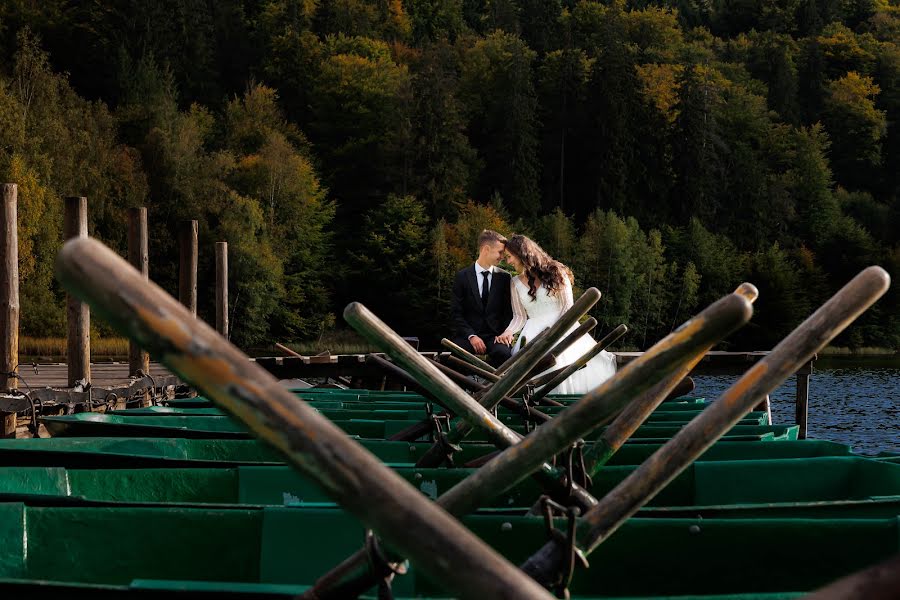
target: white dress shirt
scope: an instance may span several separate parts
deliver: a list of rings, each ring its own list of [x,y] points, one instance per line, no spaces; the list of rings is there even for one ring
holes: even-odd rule
[[[486,268],[480,265],[476,262],[474,266],[476,274],[476,278],[478,285],[479,296],[481,296],[485,278],[482,274],[483,271],[488,271],[489,275],[487,277],[488,290],[492,289],[491,288],[492,278],[494,270],[494,266],[490,266]]]
[[[486,268],[479,265],[476,260],[474,266],[478,288],[479,296],[480,297],[482,293],[482,289],[485,283],[485,279],[487,280],[488,290],[490,290],[493,275],[494,267],[490,266]],[[489,275],[485,278],[482,274],[483,271],[488,271]],[[469,340],[476,335],[474,334],[469,336]]]

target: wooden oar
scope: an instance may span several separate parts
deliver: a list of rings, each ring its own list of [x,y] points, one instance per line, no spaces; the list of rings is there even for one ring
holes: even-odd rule
[[[544,422],[550,419],[548,415],[535,408],[526,408],[521,402],[509,397],[503,397],[499,405],[514,411],[521,416],[536,422]],[[461,387],[480,394],[485,392],[488,389],[486,385],[475,381],[468,377],[455,371],[449,367],[435,361],[435,365],[453,381]]]
[[[450,350],[452,354],[464,361],[487,372],[492,373],[495,371],[495,367],[494,367],[477,356],[471,353],[447,338],[442,338],[441,343],[442,345]]]
[[[624,324],[620,324],[619,326],[594,345],[591,349],[559,373],[532,396],[532,401],[538,403],[564,381],[578,370],[584,366],[592,359],[599,354],[624,335],[628,329]]]
[[[553,419],[537,429],[518,444],[509,448],[485,464],[476,472],[457,484],[441,497],[443,505],[456,514],[465,514],[520,482],[547,460],[565,450],[616,413],[637,394],[641,394],[668,376],[671,372],[691,360],[747,322],[752,314],[752,305],[742,296],[731,294],[710,305],[705,310],[669,335]]]
[[[882,268],[874,266],[862,271],[781,342],[766,356],[755,364],[716,401],[698,415],[603,498],[600,504],[583,515],[577,547],[587,555],[616,531],[618,527],[656,495],[752,409],[761,398],[773,391],[884,294],[889,287],[890,277]],[[557,579],[564,552],[560,545],[550,542],[529,558],[521,567],[544,585],[550,585]],[[559,423],[561,419],[557,417],[551,424]]]
[[[417,380],[421,386],[439,398],[445,406],[467,421],[479,424],[493,443],[500,445],[509,445],[517,442],[521,436],[509,429],[488,410],[477,402],[439,370],[433,361],[429,360],[416,351],[413,347],[403,341],[401,337],[362,304],[355,302],[348,305],[344,311],[344,319],[368,341],[375,345],[403,369]]]
[[[889,558],[869,567],[843,577],[806,595],[802,596],[800,600],[900,600],[900,553]]]
[[[138,271],[100,242],[86,237],[71,239],[64,244],[56,259],[56,275],[65,289],[89,305],[91,310],[139,345],[282,454],[290,464],[317,482],[325,493],[373,530],[391,551],[401,552],[429,577],[468,598],[553,598],[545,591],[459,523],[311,407],[296,398],[271,375],[206,324],[193,317],[187,308],[154,284],[145,280]]]
[[[631,436],[688,375],[712,347],[711,344],[682,367],[639,397],[630,402],[616,418],[603,432],[584,456],[587,471],[592,478]],[[757,288],[749,283],[743,283],[733,292],[752,303],[758,298]]]
[[[457,415],[446,407],[441,399],[420,385],[417,380],[394,363],[374,354],[370,354],[366,358],[367,362],[375,365],[401,380],[407,383],[407,385],[430,400],[434,401],[444,409],[443,413],[453,418]],[[432,419],[423,419],[423,420],[391,435],[388,439],[392,441],[413,441],[431,432],[434,426]],[[549,416],[535,409],[527,409],[515,400],[505,397],[501,402],[501,406],[507,407],[526,419],[539,423],[549,420]],[[436,366],[462,387],[465,385],[474,386],[476,390],[485,386],[468,378],[439,363],[434,362]]]
[[[485,391],[494,383],[501,379],[493,370],[489,371],[460,358],[452,355],[447,358],[447,362],[457,369],[467,371],[484,379],[490,382],[485,386]],[[551,367],[556,364],[556,359],[555,355],[551,353],[544,356],[538,364],[532,369],[532,373],[538,373]],[[515,395],[515,391],[510,395]],[[555,352],[556,348],[552,350]]]
[[[449,364],[456,368],[457,372],[461,368],[470,372],[488,381],[493,382],[499,381],[500,377],[491,372],[470,363],[455,356],[451,356],[446,360]]]

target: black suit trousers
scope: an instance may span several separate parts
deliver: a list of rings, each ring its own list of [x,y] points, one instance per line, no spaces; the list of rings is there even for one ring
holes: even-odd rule
[[[485,344],[487,352],[487,362],[494,367],[498,367],[508,359],[511,355],[511,347],[504,344],[494,342],[495,334],[479,335]],[[459,346],[473,354],[478,354],[474,349],[469,340],[464,337],[455,337],[452,341]]]

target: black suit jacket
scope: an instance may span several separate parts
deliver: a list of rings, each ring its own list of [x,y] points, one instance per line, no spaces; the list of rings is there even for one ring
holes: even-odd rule
[[[453,287],[452,304],[452,315],[456,336],[467,338],[471,335],[494,336],[501,334],[513,319],[510,294],[511,277],[508,273],[495,267],[492,277],[487,306],[483,307],[479,291],[480,287],[476,277],[475,267],[473,262],[457,273]]]

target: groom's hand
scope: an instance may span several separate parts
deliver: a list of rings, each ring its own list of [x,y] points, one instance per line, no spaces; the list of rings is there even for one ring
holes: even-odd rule
[[[486,347],[484,342],[479,336],[475,335],[469,338],[469,341],[477,354],[486,354]]]

